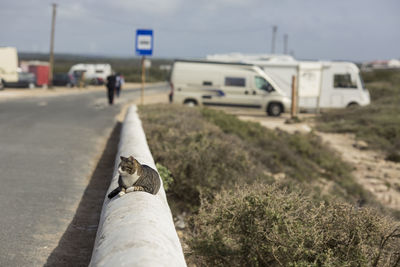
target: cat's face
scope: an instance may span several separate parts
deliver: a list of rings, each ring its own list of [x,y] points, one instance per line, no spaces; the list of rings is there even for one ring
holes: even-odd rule
[[[130,175],[136,172],[136,165],[134,161],[134,159],[131,155],[129,158],[121,156],[120,158],[121,160],[118,171],[121,175]]]

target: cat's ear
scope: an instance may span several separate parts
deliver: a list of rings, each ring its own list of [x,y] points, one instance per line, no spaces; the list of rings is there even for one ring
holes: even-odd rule
[[[121,161],[124,161],[126,158],[122,156],[120,156]]]

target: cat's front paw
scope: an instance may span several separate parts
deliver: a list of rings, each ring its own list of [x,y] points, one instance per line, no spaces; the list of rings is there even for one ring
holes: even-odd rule
[[[133,186],[130,187],[125,190],[127,194],[128,193],[135,191],[135,187]]]
[[[118,193],[119,197],[121,197],[126,194],[124,193],[126,192],[122,191],[120,193],[119,191],[119,195]]]

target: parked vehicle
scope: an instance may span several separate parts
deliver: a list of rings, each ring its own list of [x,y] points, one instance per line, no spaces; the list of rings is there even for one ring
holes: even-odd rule
[[[49,63],[47,62],[35,61],[26,62],[28,63],[28,69],[30,73],[34,73],[36,77],[36,86],[45,87],[49,86],[49,70],[50,72]]]
[[[76,86],[76,82],[73,76],[67,73],[56,73],[58,74],[54,74],[53,81],[53,85],[56,86],[61,86],[72,87]]]
[[[17,68],[18,66],[18,57],[16,48],[12,47],[0,47],[0,90],[4,88],[4,84],[7,82],[11,83],[13,82],[17,82],[18,80]]]
[[[105,84],[104,83],[105,80],[106,82],[107,76],[111,75],[112,71],[111,65],[109,64],[76,64],[71,67],[68,73],[69,75],[73,75],[76,80],[78,81],[84,78],[84,82],[87,83],[97,85]]]
[[[229,63],[204,61],[176,60],[173,65],[170,79],[171,89],[171,100],[177,103],[181,103],[189,105],[216,105],[264,109],[270,116],[278,116],[283,112],[288,111],[290,107],[290,99],[284,94],[276,83],[259,67],[251,64]]]
[[[32,89],[35,88],[36,81],[36,77],[35,74],[27,72],[18,72],[18,80],[16,81],[11,82],[7,81],[4,81],[4,86],[10,88],[28,88]]]
[[[209,60],[227,62],[243,62],[259,66],[264,70],[266,74],[272,78],[287,95],[291,96],[291,90],[292,76],[297,76],[298,80],[297,84],[299,100],[299,107],[303,109],[330,108],[343,108],[358,105],[362,106],[370,104],[370,96],[368,91],[365,87],[358,68],[354,63],[348,62],[299,61],[289,56],[227,54],[225,55],[214,55],[206,57]]]

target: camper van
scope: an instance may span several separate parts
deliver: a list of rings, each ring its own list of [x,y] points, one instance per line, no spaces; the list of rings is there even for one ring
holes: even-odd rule
[[[299,107],[304,110],[312,110],[322,108],[342,108],[356,106],[356,105],[363,106],[370,104],[370,96],[368,91],[365,87],[358,68],[354,63],[348,62],[301,61],[296,60],[290,56],[284,55],[254,55],[227,54],[223,55],[215,55],[207,56],[207,60],[225,62],[243,62],[253,64],[261,67],[268,76],[272,78],[287,95],[291,96],[292,80],[292,76],[298,77],[297,82]]]
[[[176,60],[173,66],[170,79],[171,89],[171,97],[173,102],[191,105],[207,105],[224,106],[241,107],[263,109],[271,116],[279,116],[281,113],[289,110],[291,102],[289,98],[283,93],[279,87],[260,67],[250,64],[244,64],[189,60]]]
[[[112,71],[111,65],[109,64],[76,64],[71,67],[68,73],[71,76],[75,78],[75,80],[80,80],[83,76],[85,80],[95,84],[101,84],[105,82],[107,78],[107,76],[111,75]]]
[[[8,82],[9,83],[14,83],[18,81],[18,75],[17,71],[18,65],[18,57],[16,48],[12,47],[0,47],[0,90],[4,88],[4,84]]]

